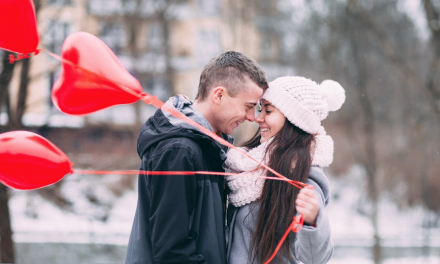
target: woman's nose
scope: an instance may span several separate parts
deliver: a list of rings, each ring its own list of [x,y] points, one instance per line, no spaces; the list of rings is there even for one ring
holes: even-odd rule
[[[255,117],[255,122],[260,123],[264,122],[263,113],[264,112],[260,112],[256,118]]]

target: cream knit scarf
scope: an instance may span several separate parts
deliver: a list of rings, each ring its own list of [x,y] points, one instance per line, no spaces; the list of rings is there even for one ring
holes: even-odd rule
[[[238,173],[239,175],[226,177],[228,186],[230,190],[229,197],[229,202],[235,206],[239,207],[260,199],[264,185],[265,179],[244,176],[240,176],[240,174],[264,175],[265,170],[257,167],[260,165],[232,148],[227,154],[227,158],[224,165],[226,172]],[[312,147],[312,165],[323,167],[326,167],[330,165],[333,159],[333,141],[330,136],[326,135],[324,128],[322,126],[320,132],[315,137],[315,143]],[[266,156],[266,160],[263,160],[266,149],[272,140],[273,138],[248,151],[243,148],[239,148],[255,159],[265,164],[268,164],[268,155]]]

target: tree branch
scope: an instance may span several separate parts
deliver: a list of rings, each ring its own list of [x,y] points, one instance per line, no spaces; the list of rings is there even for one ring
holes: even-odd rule
[[[434,95],[437,100],[440,98],[440,91],[435,89],[434,79],[438,74],[438,72],[440,61],[440,16],[433,5],[431,0],[423,0],[424,8],[426,16],[427,24],[430,29],[432,34],[431,41],[434,48],[434,56],[431,63],[426,79],[426,85],[428,90]],[[435,22],[438,25],[434,25]]]
[[[404,77],[411,81],[412,84],[419,89],[425,94],[426,98],[437,116],[440,117],[440,107],[437,103],[438,100],[440,100],[440,94],[436,93],[434,89],[430,89],[428,85],[417,73],[413,71],[403,59],[396,53],[395,49],[385,35],[379,28],[375,23],[369,14],[358,5],[356,0],[348,0],[348,10],[350,11],[364,22],[368,26],[371,31],[378,39],[383,51],[387,58],[391,63]]]

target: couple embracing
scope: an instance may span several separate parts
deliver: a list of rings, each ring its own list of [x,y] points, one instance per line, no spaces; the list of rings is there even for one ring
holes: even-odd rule
[[[330,112],[339,109],[345,100],[344,89],[335,81],[325,81],[320,85],[306,78],[290,76],[278,78],[269,84],[262,69],[250,58],[239,52],[226,52],[212,59],[203,69],[196,98],[194,102],[181,94],[171,98],[166,103],[191,119],[232,143],[231,132],[246,120],[259,123],[260,128],[251,140],[241,146],[249,155],[290,179],[303,182],[309,185],[301,190],[283,182],[239,175],[246,174],[274,176],[255,162],[234,150],[230,150],[194,127],[164,111],[158,110],[141,128],[137,148],[141,161],[140,170],[153,171],[198,171],[235,172],[236,176],[225,177],[212,175],[170,176],[138,176],[138,202],[126,257],[126,264],[145,263],[189,263],[220,264],[263,263],[268,260],[295,215],[301,213],[304,217],[304,227],[297,233],[291,232],[272,263],[291,263],[322,264],[329,260],[333,251],[329,224],[325,210],[329,197],[329,185],[322,168],[330,165],[333,158],[333,142],[320,123]],[[255,118],[255,107],[261,111]]]

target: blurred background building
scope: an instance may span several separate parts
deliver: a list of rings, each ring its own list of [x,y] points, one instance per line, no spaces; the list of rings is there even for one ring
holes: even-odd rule
[[[336,247],[333,263],[440,263],[440,2],[432,0],[341,0],[337,1],[265,0],[35,0],[42,48],[60,55],[63,42],[69,34],[83,30],[97,36],[110,47],[127,70],[141,82],[143,90],[164,100],[178,92],[195,98],[201,69],[212,57],[229,50],[240,51],[255,59],[265,69],[269,82],[279,76],[300,75],[320,82],[326,79],[337,80],[346,90],[347,99],[342,109],[328,117],[323,123],[335,142],[335,160],[326,171],[331,181],[333,195],[328,208]],[[122,263],[136,204],[136,177],[116,175],[97,176],[85,175],[71,175],[56,184],[36,191],[20,192],[0,186],[0,261],[22,263],[45,262],[58,263],[113,262]],[[39,133],[61,148],[75,164],[75,168],[86,168],[100,170],[123,169],[137,169],[139,165],[136,149],[137,134],[141,126],[156,109],[141,102],[109,108],[87,116],[71,116],[61,113],[53,104],[50,96],[51,90],[60,73],[60,63],[44,52],[30,59],[9,63],[9,53],[0,50],[3,61],[0,65],[0,132],[22,129]],[[234,132],[238,144],[251,137],[256,126],[247,122]],[[12,225],[13,244],[7,226]]]
[[[257,13],[254,7],[243,1],[199,0],[142,1],[138,0],[80,0],[76,1],[62,0],[42,1],[38,13],[42,47],[60,55],[63,42],[69,34],[79,31],[86,31],[97,36],[112,49],[126,69],[140,81],[145,91],[165,100],[172,95],[181,93],[193,98],[196,94],[201,70],[208,61],[224,51],[233,50],[241,51],[262,63],[270,78],[293,73],[293,66],[283,65],[280,60],[281,54],[277,48],[283,37],[282,33],[274,31],[269,34],[263,33],[271,30],[264,22],[270,19],[269,14]],[[50,97],[50,92],[61,70],[60,63],[47,54],[34,57],[30,72],[31,77],[26,102],[26,111],[23,117],[24,124],[28,126],[71,127],[81,127],[85,125],[102,123],[119,126],[140,126],[155,110],[143,104],[127,105],[105,110],[90,116],[82,117],[63,116],[54,106]],[[17,96],[20,77],[17,70],[12,82],[12,97]],[[275,18],[279,13],[275,2],[264,4]],[[4,113],[2,120],[3,125],[8,121]]]

